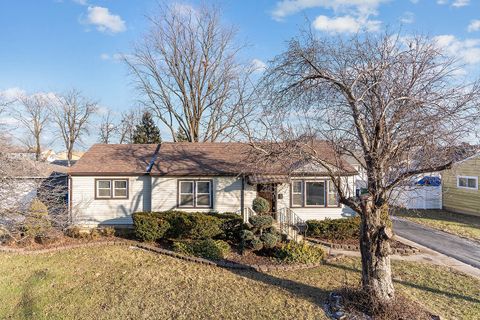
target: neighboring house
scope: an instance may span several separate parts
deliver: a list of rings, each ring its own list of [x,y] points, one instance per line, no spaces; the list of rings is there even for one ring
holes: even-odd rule
[[[68,155],[67,152],[63,151],[54,155],[54,160],[52,161],[66,161],[68,160],[67,155]],[[85,153],[86,152],[80,151],[73,151],[72,154],[72,161],[78,161]]]
[[[32,160],[27,157],[19,157],[8,154],[1,154],[0,159],[1,163],[0,168],[0,210],[23,210],[27,208],[30,203],[34,198],[39,197],[42,201],[42,192],[45,191],[45,195],[53,189],[55,189],[55,197],[59,199],[64,198],[66,201],[67,191],[67,167],[53,165],[45,162]]]
[[[251,146],[241,143],[171,143],[165,142],[160,145],[94,145],[69,171],[70,205],[73,218],[76,223],[87,226],[95,226],[101,224],[128,225],[132,223],[131,214],[138,211],[163,211],[175,209],[186,211],[219,212],[233,212],[245,215],[251,211],[252,203],[255,197],[261,196],[269,200],[273,213],[288,210],[304,220],[310,219],[337,218],[354,214],[351,209],[338,203],[336,194],[323,167],[319,165],[289,158],[282,163],[254,164],[250,163],[249,158],[253,150]],[[337,159],[333,151],[326,143],[316,142],[314,148],[326,163],[331,164],[330,169],[341,175],[345,191],[354,195],[354,176],[358,173],[345,161]]]
[[[479,187],[480,165],[480,153],[476,153],[476,154],[454,164],[452,169],[444,171],[442,175],[443,181],[443,208],[449,211],[480,216],[480,192]]]

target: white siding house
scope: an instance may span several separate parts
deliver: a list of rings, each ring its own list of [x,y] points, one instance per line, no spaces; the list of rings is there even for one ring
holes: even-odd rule
[[[141,211],[159,211],[178,210],[194,212],[226,212],[242,214],[251,208],[254,199],[260,195],[265,195],[265,187],[272,192],[266,195],[271,203],[272,213],[288,208],[302,220],[347,217],[353,215],[352,209],[338,204],[335,191],[330,187],[329,180],[318,166],[295,164],[295,169],[287,174],[273,164],[266,168],[255,168],[255,172],[251,173],[245,168],[242,155],[245,151],[250,152],[247,145],[239,143],[167,143],[159,145],[94,145],[71,169],[69,173],[70,208],[73,220],[79,225],[88,226],[107,225],[126,226],[132,224],[132,214]],[[345,162],[342,169],[345,192],[354,196],[355,185],[354,176],[357,172]],[[296,189],[294,201],[291,196]],[[300,181],[303,187],[298,190]]]

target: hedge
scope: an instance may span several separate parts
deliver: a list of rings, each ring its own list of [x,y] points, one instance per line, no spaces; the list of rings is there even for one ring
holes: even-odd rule
[[[212,238],[221,238],[231,240],[236,240],[240,239],[240,233],[243,229],[243,221],[241,217],[235,214],[214,214],[198,212],[168,211],[163,212],[138,212],[133,215],[135,234],[140,240],[147,241],[156,241],[162,238],[185,239],[191,239],[196,240]]]
[[[339,219],[311,220],[306,221],[307,227],[307,236],[330,240],[358,239],[360,231],[360,224],[361,222],[360,217],[353,217],[355,218]]]

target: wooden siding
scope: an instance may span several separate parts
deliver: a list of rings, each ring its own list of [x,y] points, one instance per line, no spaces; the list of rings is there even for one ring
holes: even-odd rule
[[[110,225],[128,225],[132,224],[131,214],[138,211],[149,211],[151,202],[150,197],[151,181],[149,176],[127,176],[103,177],[97,176],[93,177],[71,176],[71,182],[72,194],[71,198],[72,204],[72,217],[74,222],[79,225],[86,226],[96,226],[101,224]],[[129,184],[129,199],[95,199],[95,179],[127,179]]]
[[[480,216],[480,192],[479,187],[475,190],[460,188],[457,187],[457,176],[470,176],[480,178],[480,155],[477,156],[459,163],[450,170],[445,171],[442,175],[443,183],[443,205],[444,209],[454,212],[469,214]]]

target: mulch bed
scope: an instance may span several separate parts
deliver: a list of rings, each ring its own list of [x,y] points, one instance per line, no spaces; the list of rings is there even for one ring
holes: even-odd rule
[[[323,245],[335,249],[354,251],[359,251],[358,239],[348,239],[340,240],[336,239],[334,240],[318,238],[306,238],[308,241]],[[392,253],[400,255],[410,255],[415,254],[421,251],[417,248],[413,247],[396,240],[391,240],[390,244],[391,244]]]

